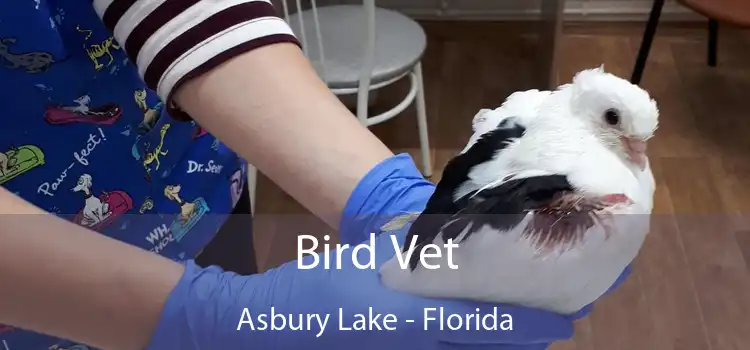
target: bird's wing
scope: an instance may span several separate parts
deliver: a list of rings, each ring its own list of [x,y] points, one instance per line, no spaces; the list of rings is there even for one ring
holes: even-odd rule
[[[425,233],[425,237],[417,238],[416,250],[420,249],[426,244],[431,243],[436,236],[440,235],[443,242],[451,240],[457,243],[467,239],[478,230],[488,225],[494,230],[500,233],[511,230],[521,223],[530,212],[542,208],[548,207],[564,193],[571,193],[575,190],[564,175],[544,175],[540,176],[514,178],[495,187],[477,190],[466,195],[454,203],[454,212],[448,215],[442,214],[438,218],[425,216],[420,216],[408,234]],[[414,270],[419,262],[419,254],[412,254],[409,267]],[[419,219],[423,220],[424,224],[418,226]],[[535,215],[549,215],[540,213]]]
[[[521,117],[523,121],[529,120],[538,114],[537,109],[552,92],[550,91],[542,91],[535,89],[516,92],[510,95],[499,109],[510,115],[516,115]]]
[[[443,241],[450,239],[457,241],[460,234],[465,233],[461,240],[465,240],[479,229],[487,225],[499,232],[508,231],[516,227],[530,211],[550,206],[562,193],[571,193],[575,191],[565,175],[543,175],[527,177],[517,177],[492,188],[472,192],[459,199],[458,204],[463,209],[452,217],[448,224],[441,228]]]
[[[470,180],[470,172],[475,166],[488,163],[495,158],[497,154],[524,135],[526,131],[526,125],[535,118],[539,107],[551,92],[536,90],[514,92],[504,102],[501,106],[493,110],[487,109],[480,110],[474,117],[472,121],[472,127],[474,132],[463,151],[457,156],[449,161],[444,170],[441,179],[423,211],[411,226],[405,242],[410,242],[416,236],[416,248],[420,249],[425,245],[431,243],[438,235],[441,227],[451,220],[454,215],[466,207],[456,202],[457,189],[467,185]],[[413,254],[417,259],[411,262],[413,268],[418,264],[418,254]],[[409,245],[404,243],[404,251],[408,250]],[[497,174],[501,177],[506,174]]]
[[[473,117],[472,124],[472,129],[473,133],[464,149],[461,153],[467,152],[479,138],[486,133],[489,132],[506,123],[514,122],[522,125],[526,125],[530,121],[537,115],[537,109],[550,94],[550,91],[542,91],[535,89],[531,90],[515,92],[508,96],[501,106],[495,109],[482,109]]]
[[[451,217],[462,209],[454,200],[454,195],[457,188],[469,180],[469,172],[475,166],[490,161],[496,153],[501,151],[514,141],[522,137],[526,130],[521,124],[513,124],[508,127],[495,129],[482,135],[469,150],[450,160],[446,166],[433,194],[428,201],[424,210],[411,226],[405,242],[410,242],[415,235],[417,247],[421,249],[422,246],[431,243],[438,234],[440,229]],[[408,245],[404,243],[404,251],[408,250]]]

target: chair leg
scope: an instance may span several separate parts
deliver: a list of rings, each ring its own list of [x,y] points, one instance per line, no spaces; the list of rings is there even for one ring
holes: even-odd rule
[[[257,169],[248,163],[247,168],[247,182],[246,187],[247,185],[248,193],[250,198],[251,214],[253,216],[255,215],[256,201],[257,172]]]
[[[417,118],[421,153],[423,170],[423,174],[426,178],[432,176],[432,172],[431,159],[428,135],[428,128],[426,116],[426,109],[424,93],[424,86],[421,63],[417,63],[414,68],[414,73],[415,73],[418,86],[417,88],[416,105]]]
[[[665,0],[654,0],[645,31],[643,37],[636,62],[631,79],[631,83],[636,84],[640,83],[649,53],[656,31],[659,21],[661,13]]]
[[[716,67],[717,63],[717,56],[718,36],[719,24],[717,20],[713,19],[709,19],[708,24],[708,65],[711,67]]]

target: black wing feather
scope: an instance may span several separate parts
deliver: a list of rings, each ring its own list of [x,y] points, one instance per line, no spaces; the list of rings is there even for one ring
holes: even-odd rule
[[[408,250],[412,237],[416,236],[415,253],[411,255],[410,265],[412,270],[416,267],[419,260],[418,252],[426,245],[432,242],[439,232],[441,227],[445,225],[453,216],[465,207],[453,201],[453,196],[457,188],[469,179],[468,174],[474,166],[484,163],[492,159],[496,153],[502,150],[514,140],[522,137],[527,129],[516,122],[516,118],[506,118],[496,129],[482,135],[470,149],[450,160],[443,171],[443,175],[434,192],[423,211],[411,226],[404,244],[404,251]]]
[[[454,216],[455,221],[443,228],[444,239],[457,239],[459,235],[467,226],[471,226],[465,235],[464,240],[481,228],[487,225],[498,231],[507,231],[518,225],[529,211],[548,206],[557,198],[559,194],[572,192],[575,190],[564,175],[545,175],[511,180],[498,187],[478,192],[472,192],[463,197],[460,201],[465,203],[464,210]]]
[[[456,202],[456,206],[461,208],[458,212],[448,216],[441,226],[429,228],[435,230],[433,237],[442,231],[444,241],[450,239],[455,241],[462,232],[468,227],[464,240],[486,225],[498,231],[507,231],[518,225],[529,212],[550,205],[560,194],[574,191],[574,187],[570,183],[565,175],[545,175],[511,180],[497,187],[469,193]],[[410,263],[411,270],[415,269],[419,260],[418,250],[411,256]],[[429,242],[420,245],[420,249]]]

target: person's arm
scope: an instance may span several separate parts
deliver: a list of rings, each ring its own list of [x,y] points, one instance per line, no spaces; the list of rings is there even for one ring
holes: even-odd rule
[[[274,8],[268,0],[198,1],[179,0],[122,2],[107,0],[96,0],[94,4],[97,12],[137,66],[147,85],[159,93],[172,115],[185,120],[192,118],[265,174],[299,202],[333,227],[337,229],[341,213],[354,187],[369,169],[394,154],[358,120],[328,89],[303,54],[298,41],[285,21],[277,16]]]
[[[183,273],[182,265],[152,253],[107,237],[49,214],[0,187],[0,314],[0,323],[85,343],[98,348],[114,350],[139,350],[145,348],[158,321],[165,301]]]
[[[266,1],[197,1],[169,0],[158,2],[146,0],[122,2],[101,0],[94,3],[95,8],[138,67],[145,81],[170,102],[173,87],[197,74],[211,71],[182,88],[178,100],[203,125],[256,165],[304,204],[336,227],[339,214],[359,179],[379,161],[391,155],[389,150],[356,121],[320,81],[302,55],[287,25],[273,14],[273,8]],[[143,349],[148,343],[165,301],[184,271],[180,264],[106,237],[48,214],[3,189],[0,197],[0,323],[77,341],[101,348],[130,350]],[[225,60],[236,56],[231,62],[215,67]]]
[[[314,214],[336,230],[341,219],[341,213],[355,186],[371,168],[394,154],[346,109],[318,77],[298,47],[291,44],[280,44],[264,47],[231,60],[211,71],[185,84],[176,94],[175,99],[203,126],[234,149]]]

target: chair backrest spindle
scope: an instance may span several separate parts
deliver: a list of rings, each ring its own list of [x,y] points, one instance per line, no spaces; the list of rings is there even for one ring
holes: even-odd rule
[[[375,0],[363,0],[363,9],[365,17],[365,37],[363,41],[362,60],[363,63],[360,69],[360,74],[357,98],[357,117],[362,123],[366,122],[368,110],[368,101],[371,77],[374,62],[375,50]]]
[[[328,83],[326,71],[326,62],[323,43],[322,34],[320,27],[320,23],[318,15],[316,0],[310,0],[312,9],[313,16],[315,24],[316,36],[318,45],[320,62],[321,62],[323,80],[327,85]]]
[[[301,36],[300,37],[302,42],[303,50],[304,50],[306,55],[307,55],[307,47],[306,32],[304,24],[303,16],[299,15],[301,16],[297,16],[299,20],[300,29],[300,33],[297,34]],[[296,4],[297,10],[298,13],[302,13],[303,11],[301,0],[296,0]],[[316,25],[318,25],[317,22]],[[287,0],[282,0],[285,1]]]
[[[361,41],[362,45],[361,50],[362,58],[359,77],[359,82],[357,94],[357,118],[363,123],[367,120],[368,100],[375,53],[375,0],[363,0],[362,8],[364,19],[363,23],[364,35]],[[319,74],[324,82],[328,85],[327,65],[323,35],[319,18],[316,0],[309,0],[310,7],[309,11],[312,13],[314,30],[318,48],[318,56],[320,68]],[[295,33],[300,40],[303,46],[303,51],[308,60],[311,60],[308,44],[308,38],[311,33],[307,33],[308,29],[305,25],[301,0],[295,0],[297,17],[298,17],[299,29]],[[291,24],[289,4],[287,4],[287,0],[279,0],[282,4],[285,20]]]

